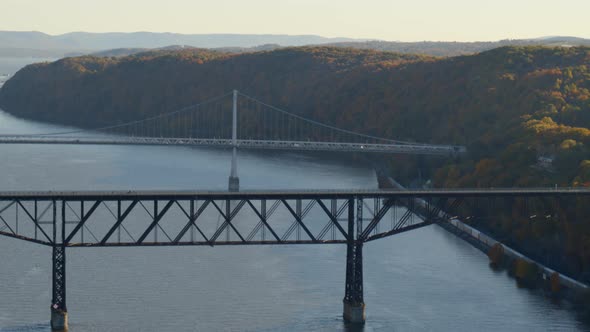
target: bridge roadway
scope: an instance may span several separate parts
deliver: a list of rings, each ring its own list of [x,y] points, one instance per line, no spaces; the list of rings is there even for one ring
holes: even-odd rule
[[[421,189],[399,190],[386,189],[366,190],[359,189],[339,190],[252,190],[237,192],[220,191],[178,190],[142,190],[138,191],[132,190],[106,191],[0,191],[0,201],[15,200],[78,200],[83,199],[94,200],[98,199],[103,200],[129,199],[152,200],[190,199],[209,200],[272,199],[340,199],[379,198],[446,197],[450,198],[471,197],[542,196],[585,196],[590,195],[590,188],[564,187],[555,188],[480,188],[436,189]]]
[[[168,145],[214,147],[231,148],[236,147],[244,149],[263,149],[309,151],[359,152],[421,154],[436,155],[452,155],[466,152],[465,147],[449,145],[411,144],[394,143],[388,144],[383,144],[328,142],[296,141],[237,139],[235,144],[232,139],[204,138],[182,138],[148,137],[99,136],[52,136],[30,135],[0,135],[0,144],[77,144],[100,145]]]

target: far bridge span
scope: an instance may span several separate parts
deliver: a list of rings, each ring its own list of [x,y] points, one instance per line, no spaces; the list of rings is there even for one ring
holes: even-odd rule
[[[44,133],[13,135],[0,135],[0,144],[82,144],[105,145],[168,145],[214,147],[229,148],[233,150],[229,188],[232,192],[239,190],[239,179],[237,173],[237,149],[262,149],[308,151],[325,151],[355,153],[388,153],[454,156],[467,152],[464,146],[428,144],[390,139],[339,128],[291,113],[234,90],[218,97],[173,111],[142,119],[102,127],[91,130],[76,130],[54,133]],[[239,114],[238,105],[243,98]]]

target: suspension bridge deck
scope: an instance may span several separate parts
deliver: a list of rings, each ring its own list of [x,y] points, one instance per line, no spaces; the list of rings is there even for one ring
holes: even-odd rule
[[[235,143],[230,139],[200,138],[141,137],[120,137],[106,136],[102,137],[66,136],[50,136],[20,135],[10,136],[2,135],[0,139],[0,144],[77,144],[100,145],[167,145],[231,148],[236,147],[244,149],[262,149],[308,151],[321,151],[375,153],[393,153],[416,154],[445,155],[451,155],[465,152],[465,148],[461,146],[418,144],[386,144],[364,143],[329,142],[261,140],[238,139]]]

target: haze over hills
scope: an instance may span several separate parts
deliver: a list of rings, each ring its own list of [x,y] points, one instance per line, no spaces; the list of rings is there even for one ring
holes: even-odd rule
[[[53,36],[40,32],[0,31],[0,56],[45,56],[52,55],[60,57],[68,53],[82,54],[113,49],[126,48],[137,48],[146,49],[166,47],[172,45],[184,45],[202,48],[215,48],[226,47],[247,48],[267,44],[277,44],[283,46],[299,46],[313,44],[318,44],[359,41],[358,39],[346,38],[329,38],[312,35],[229,34],[190,34],[141,32],[127,33],[100,33],[74,32]]]
[[[174,45],[189,47],[218,49],[224,52],[241,53],[289,46],[322,45],[326,44],[337,47],[345,47],[441,56],[453,56],[477,53],[503,46],[590,46],[590,39],[564,36],[544,37],[533,39],[507,40],[488,42],[436,42],[432,41],[414,42],[384,41],[347,38],[329,38],[313,35],[230,34],[188,34],[143,32],[125,33],[116,32],[106,33],[73,32],[55,36],[35,31],[0,31],[0,57],[12,56],[43,57],[59,57],[98,53],[97,56],[118,56],[134,54],[151,49],[168,47]]]

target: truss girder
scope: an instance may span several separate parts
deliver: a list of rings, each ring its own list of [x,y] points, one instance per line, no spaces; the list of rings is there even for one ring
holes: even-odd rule
[[[67,247],[109,246],[216,245],[347,243],[351,240],[365,242],[396,234],[451,218],[450,212],[459,217],[461,211],[468,213],[465,218],[473,217],[479,206],[498,205],[498,210],[502,207],[519,206],[524,218],[533,218],[539,214],[546,218],[557,218],[553,212],[571,205],[570,200],[590,199],[590,190],[574,189],[485,190],[377,191],[263,192],[82,192],[14,192],[0,192],[0,235],[51,246],[60,245]],[[347,214],[351,200],[355,206],[353,220],[358,223],[354,233],[347,231],[350,218]],[[58,230],[65,235],[58,238],[51,236]],[[56,211],[61,211],[60,218],[56,218]]]
[[[346,197],[294,198],[289,194],[282,198],[274,196],[270,198],[225,197],[221,199],[214,197],[187,197],[178,198],[164,197],[158,199],[152,195],[143,199],[140,195],[131,197],[89,198],[73,198],[54,200],[43,197],[35,198],[29,196],[25,199],[17,198],[0,200],[0,235],[11,237],[51,246],[76,247],[141,246],[232,245],[275,244],[317,244],[346,243],[351,240],[359,242],[367,241],[369,234],[385,236],[410,226],[405,215],[403,224],[396,223],[393,228],[386,225],[395,200],[378,197],[358,197],[359,201],[365,203],[358,206],[353,202],[357,226],[352,234],[347,230],[349,220],[346,215],[351,199]],[[47,213],[52,208],[61,211],[60,219]],[[51,237],[52,232],[63,232],[63,236]],[[379,207],[378,212],[371,211],[369,206]]]

